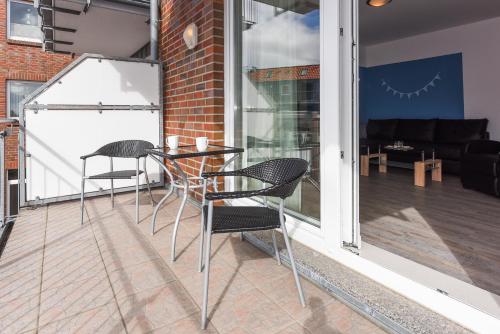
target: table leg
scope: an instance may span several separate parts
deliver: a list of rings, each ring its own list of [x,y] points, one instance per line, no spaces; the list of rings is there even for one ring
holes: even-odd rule
[[[369,176],[369,165],[370,161],[369,160],[369,156],[367,155],[362,155],[361,158],[361,175],[364,176]]]
[[[186,175],[174,160],[172,162],[174,166],[177,170],[183,181],[184,188],[184,192],[182,201],[176,217],[172,238],[171,255],[171,259],[174,263],[176,258],[175,255],[176,236],[177,234],[180,221],[189,193],[189,182]]]
[[[205,233],[205,222],[204,207],[206,203],[205,197],[207,189],[207,179],[203,179],[203,189],[201,211],[200,232],[200,241],[199,258],[199,262],[198,271],[202,273],[203,265],[203,252]]]
[[[379,173],[387,173],[387,154],[383,153],[381,153],[379,159]]]
[[[425,187],[426,185],[425,162],[424,162],[419,161],[414,163],[414,182],[415,186],[421,187]]]
[[[170,188],[168,192],[157,204],[154,208],[153,217],[152,216],[151,227],[151,234],[154,235],[155,229],[156,220],[158,212],[161,207],[166,201],[174,191],[174,186],[173,177],[172,175],[164,163],[153,155],[150,155],[151,158],[158,163],[163,170],[164,170],[168,177],[170,182]]]
[[[438,182],[442,182],[442,163],[440,160],[436,160],[435,163],[434,168],[432,171],[432,180]]]

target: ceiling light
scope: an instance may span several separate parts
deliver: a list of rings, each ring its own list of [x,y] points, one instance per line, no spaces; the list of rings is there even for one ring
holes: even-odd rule
[[[368,0],[367,3],[369,6],[376,7],[381,7],[386,5],[390,3],[393,0]]]

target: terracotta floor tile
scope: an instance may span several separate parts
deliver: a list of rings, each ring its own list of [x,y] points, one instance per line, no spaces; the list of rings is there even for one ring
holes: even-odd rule
[[[19,297],[6,303],[0,304],[0,333],[4,334],[11,333],[18,333],[36,328],[38,312],[38,302],[39,296],[35,295],[33,296],[23,297]]]
[[[199,311],[198,308],[187,293],[178,282],[173,282],[163,287],[144,291],[118,300],[119,307],[129,333],[144,333],[173,323]]]
[[[276,304],[269,299],[257,289],[254,289],[243,293],[234,299],[223,299],[219,304],[209,308],[209,318],[220,333],[231,333],[231,331],[238,328],[242,328],[250,333],[259,333],[263,334],[270,333],[275,333],[290,326],[294,323],[293,319]]]
[[[161,259],[151,260],[140,264],[119,269],[109,274],[109,278],[115,294],[116,298],[121,298],[138,293],[142,291],[154,288],[162,287],[175,280],[175,278],[170,270]]]
[[[246,278],[254,284],[259,285],[264,283],[262,282],[268,282],[278,277],[281,277],[286,274],[291,272],[286,266],[282,265],[278,265],[276,259],[271,257],[266,254],[262,253],[260,257],[254,258],[247,260],[242,261],[238,268],[239,272],[243,274]]]
[[[310,332],[306,329],[298,324],[294,323],[296,324],[294,324],[279,332],[276,334],[313,334]]]
[[[0,260],[0,282],[6,277],[12,274],[22,272],[31,272],[37,270],[41,272],[43,257],[43,250],[36,250],[29,252],[14,255],[10,253],[5,249]]]
[[[303,278],[300,279],[306,302],[306,309],[300,303],[295,280],[292,273],[288,272],[287,274],[270,281],[263,281],[256,286],[269,298],[279,305],[289,314],[296,319],[301,319],[318,309],[323,307],[335,301],[329,294],[315,286],[315,285]]]
[[[214,334],[218,333],[216,329],[209,323],[206,329],[202,330],[200,327],[200,316],[199,312],[191,315],[186,318],[179,320],[174,323],[157,329],[152,331],[151,333],[158,334]]]
[[[315,309],[314,312],[310,312],[308,315],[304,315],[300,318],[296,318],[297,322],[313,333],[329,333],[329,331],[333,331],[333,333],[349,333],[351,329],[352,317],[355,312],[345,305],[337,301],[336,301],[323,307]]]
[[[102,333],[111,334],[126,333],[122,320],[117,307],[114,303],[111,303],[106,305],[95,308],[58,321],[52,322],[40,328],[38,333],[43,334],[47,334],[52,333],[56,334],[65,333]]]
[[[0,261],[0,333],[36,332],[37,318],[39,314],[39,333],[149,333],[225,333],[242,334],[383,333],[384,331],[306,280],[301,279],[308,305],[305,309],[301,307],[291,271],[284,265],[278,266],[276,260],[248,243],[240,240],[238,233],[212,235],[209,301],[209,316],[212,320],[207,331],[200,330],[200,307],[202,296],[203,273],[198,273],[200,210],[188,203],[182,216],[176,245],[177,262],[170,261],[173,225],[180,202],[174,195],[159,213],[156,235],[150,235],[150,223],[153,210],[146,192],[140,192],[140,225],[135,224],[135,197],[133,193],[117,195],[115,208],[111,208],[109,197],[86,199],[85,225],[80,225],[80,210],[78,201],[53,205],[31,211],[25,210],[16,223]],[[160,190],[154,194],[158,201],[164,192]]]
[[[40,290],[41,270],[35,270],[31,271],[21,271],[12,273],[8,275],[0,275],[0,304],[9,302],[15,299],[26,296],[38,296]]]
[[[217,268],[215,265],[210,271],[209,296],[208,305],[211,306],[215,304],[220,303],[225,300],[229,301],[237,298],[248,291],[254,289],[254,286],[240,274],[234,271],[230,271],[223,267]],[[201,307],[203,292],[203,273],[198,273],[190,277],[182,278],[181,282],[193,298],[197,304]]]
[[[60,320],[97,307],[110,303],[114,301],[113,294],[107,278],[102,279],[91,279],[73,283],[63,286],[55,288],[43,290],[41,294],[40,315],[40,325],[42,326],[51,322]]]
[[[103,250],[102,255],[104,263],[108,272],[111,272],[129,266],[131,266],[150,261],[156,259],[160,258],[158,253],[149,245],[145,245],[144,247],[137,248],[133,248],[125,247],[117,249]]]
[[[106,280],[106,272],[100,256],[98,252],[86,256],[84,251],[80,256],[70,257],[65,258],[64,254],[61,254],[60,257],[44,262],[42,288],[44,290],[67,285],[78,282],[90,280]]]

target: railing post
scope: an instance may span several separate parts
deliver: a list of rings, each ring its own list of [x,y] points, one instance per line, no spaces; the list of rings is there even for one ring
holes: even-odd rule
[[[1,190],[0,199],[0,227],[2,228],[6,225],[5,204],[6,189],[5,185],[6,181],[5,172],[5,137],[7,136],[7,132],[8,131],[4,130],[0,132],[0,192]]]

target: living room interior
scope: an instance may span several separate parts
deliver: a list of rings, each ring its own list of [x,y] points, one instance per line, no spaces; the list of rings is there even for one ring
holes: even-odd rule
[[[434,0],[409,1],[393,0],[359,0],[359,152],[360,156],[359,199],[360,233],[364,248],[371,247],[401,258],[415,268],[427,268],[437,273],[435,277],[448,277],[474,286],[478,292],[489,294],[498,306],[500,296],[500,193],[500,112],[498,105],[500,66],[496,61],[500,56],[500,45],[497,41],[500,28],[500,5],[494,1]],[[428,282],[433,287],[455,298],[444,282]]]

